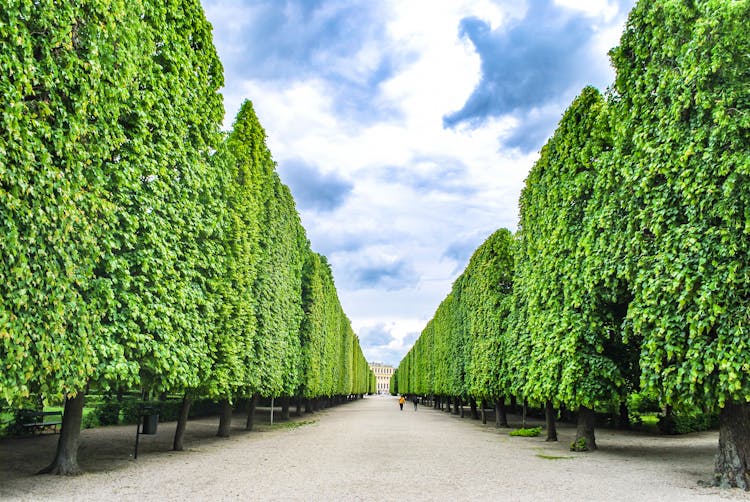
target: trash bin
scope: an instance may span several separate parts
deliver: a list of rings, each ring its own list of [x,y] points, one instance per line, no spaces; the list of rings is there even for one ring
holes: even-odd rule
[[[159,414],[153,414],[143,415],[143,423],[142,427],[141,434],[153,435],[157,433],[157,427]]]

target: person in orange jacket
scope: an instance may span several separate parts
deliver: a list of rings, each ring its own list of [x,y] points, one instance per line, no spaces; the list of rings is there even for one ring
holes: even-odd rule
[[[401,395],[399,399],[399,402],[400,410],[403,411],[403,407],[405,402],[405,399],[403,395]]]

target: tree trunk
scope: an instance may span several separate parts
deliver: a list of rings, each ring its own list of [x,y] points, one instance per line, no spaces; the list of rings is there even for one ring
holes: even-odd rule
[[[298,417],[302,416],[302,413],[303,399],[301,395],[296,396],[296,411],[295,415]]]
[[[249,430],[253,430],[255,414],[256,409],[258,400],[258,395],[254,394],[248,402],[248,411],[247,416],[246,425],[245,429],[249,431]]]
[[[230,432],[232,417],[232,407],[228,399],[222,399],[220,402],[220,419],[217,434],[218,437],[230,437]]]
[[[511,396],[510,401],[510,412],[514,414],[518,414],[517,403],[517,399],[515,396]]]
[[[282,403],[281,419],[287,421],[290,419],[290,398],[286,397],[285,397],[281,399]]]
[[[719,449],[715,464],[715,476],[717,485],[723,487],[736,487],[750,492],[750,403],[728,402],[720,412],[719,418],[720,422]]]
[[[624,429],[630,429],[629,411],[627,405],[626,401],[622,401],[619,406],[619,417],[618,422],[619,428]]]
[[[479,415],[478,413],[476,400],[472,397],[471,399],[470,397],[470,402],[471,418],[475,420],[479,420]]]
[[[183,451],[183,439],[190,408],[192,403],[192,399],[186,395],[183,398],[174,437],[173,446],[173,451]]]
[[[306,413],[313,413],[313,408],[312,404],[311,399],[308,398],[304,400],[305,412]]]
[[[526,428],[526,418],[528,403],[527,399],[523,399],[522,414],[522,428]]]
[[[78,475],[82,473],[77,461],[77,456],[80,434],[85,395],[85,392],[81,391],[74,397],[67,397],[65,401],[64,410],[60,434],[55,457],[51,464],[37,473],[39,474],[70,475]]]
[[[545,407],[545,414],[546,422],[547,436],[546,441],[549,442],[558,440],[557,436],[556,425],[556,421],[555,412],[552,401],[548,400]]]
[[[502,398],[497,399],[495,405],[495,428],[508,427],[507,417],[505,405],[504,397],[500,397]]]
[[[576,438],[571,446],[571,451],[587,451],[596,450],[597,448],[595,441],[595,416],[593,410],[583,406],[578,408],[578,414]]]
[[[485,424],[487,423],[485,408],[486,408],[486,402],[483,398],[480,403],[480,411],[482,423]]]

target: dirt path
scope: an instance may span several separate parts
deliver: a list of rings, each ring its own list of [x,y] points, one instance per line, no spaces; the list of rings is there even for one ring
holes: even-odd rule
[[[700,433],[677,437],[657,437],[603,430],[597,431],[598,453],[572,453],[567,450],[575,430],[565,425],[559,426],[559,443],[545,443],[543,438],[512,438],[503,430],[427,408],[414,412],[409,403],[401,413],[393,397],[371,397],[300,418],[302,424],[285,423],[247,433],[241,430],[242,417],[236,416],[232,438],[215,438],[217,419],[190,421],[185,442],[188,452],[168,452],[175,424],[159,424],[158,436],[142,436],[138,460],[131,459],[135,429],[129,425],[83,431],[79,460],[88,473],[75,479],[32,475],[53,457],[56,436],[0,440],[0,497],[4,500],[379,500],[584,500],[671,501],[750,500],[748,493],[701,487],[697,482],[711,476],[718,434]]]

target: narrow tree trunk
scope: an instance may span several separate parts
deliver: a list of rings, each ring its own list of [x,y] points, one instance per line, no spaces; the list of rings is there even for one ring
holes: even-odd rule
[[[480,403],[480,411],[482,423],[485,424],[487,423],[485,408],[486,408],[486,402],[483,398]]]
[[[458,415],[459,413],[463,419],[463,405],[462,401],[459,397],[455,397],[454,400],[454,414]]]
[[[546,422],[547,436],[546,441],[548,442],[557,441],[556,421],[555,412],[552,401],[548,400],[545,407],[545,414]]]
[[[302,416],[302,413],[303,399],[302,395],[298,395],[296,398],[296,410],[295,415],[298,417]]]
[[[312,403],[310,398],[304,400],[305,412],[306,413],[313,413],[313,408]]]
[[[471,418],[475,420],[479,420],[479,415],[478,413],[476,400],[472,397],[471,399],[470,397],[470,402]]]
[[[286,397],[285,397],[281,399],[282,403],[281,419],[287,421],[290,419],[290,398]]]
[[[518,414],[517,400],[516,396],[511,396],[510,401],[510,412],[514,414]]]
[[[232,417],[232,407],[228,399],[222,399],[220,402],[220,419],[217,434],[218,437],[230,437],[230,432]]]
[[[500,397],[502,398],[497,399],[495,405],[495,428],[508,427],[507,417],[505,405],[504,397]]]
[[[626,401],[622,401],[619,406],[619,417],[618,424],[621,429],[630,429],[630,425],[629,412]]]
[[[528,402],[525,398],[523,401],[522,412],[522,428],[526,428],[526,416],[527,412]]]
[[[571,451],[587,451],[596,450],[597,448],[595,441],[595,416],[593,410],[583,406],[578,408],[578,416],[576,437],[573,444],[571,446]]]
[[[249,431],[253,429],[254,425],[255,413],[257,406],[258,398],[258,394],[254,394],[251,398],[248,403],[248,410],[246,424],[245,429]]]
[[[183,451],[183,439],[188,419],[189,411],[192,403],[192,399],[186,395],[183,397],[173,442],[173,451]]]
[[[55,457],[50,465],[38,472],[38,474],[71,475],[78,475],[82,473],[77,461],[77,457],[84,404],[85,392],[81,391],[74,397],[67,397],[65,401],[62,424]]]
[[[715,464],[715,476],[717,485],[723,487],[736,487],[750,492],[750,403],[744,403],[730,402],[721,410],[719,418],[720,422],[719,449]]]

